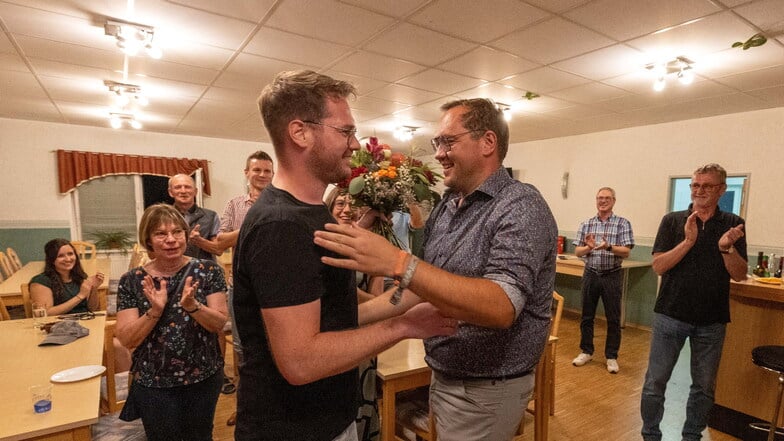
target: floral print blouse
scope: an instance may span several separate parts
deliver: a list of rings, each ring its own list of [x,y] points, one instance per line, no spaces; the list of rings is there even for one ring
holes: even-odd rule
[[[167,303],[157,324],[144,340],[134,351],[131,371],[135,381],[145,387],[166,388],[183,386],[199,382],[208,378],[223,367],[223,358],[219,349],[218,336],[204,328],[183,309],[179,304],[186,277],[193,276],[193,282],[199,282],[195,296],[196,300],[206,305],[206,295],[226,291],[226,284],[222,268],[215,262],[193,258],[172,277],[153,278],[158,289],[160,280],[166,280],[168,295]],[[145,313],[152,307],[143,293],[142,281],[148,273],[140,266],[124,274],[120,280],[118,291],[118,311],[137,307],[140,315]]]

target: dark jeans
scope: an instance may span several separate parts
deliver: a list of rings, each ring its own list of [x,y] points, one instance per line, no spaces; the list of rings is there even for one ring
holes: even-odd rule
[[[620,322],[622,287],[622,271],[618,270],[613,272],[600,274],[586,268],[582,280],[582,309],[580,350],[587,354],[594,354],[594,348],[593,340],[594,334],[594,321],[599,299],[601,299],[604,307],[607,324],[607,336],[605,344],[605,358],[610,359],[617,359],[621,340],[621,329]]]
[[[203,381],[191,385],[168,388],[153,388],[141,386],[134,384],[134,399],[142,421],[148,441],[189,441],[212,440],[213,424],[216,406],[223,381],[223,374],[222,369],[212,376]]]

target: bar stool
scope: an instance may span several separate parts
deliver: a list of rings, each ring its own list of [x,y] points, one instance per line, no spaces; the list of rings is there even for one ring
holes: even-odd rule
[[[768,430],[768,434],[767,441],[773,441],[776,434],[777,423],[782,401],[782,395],[784,395],[784,346],[776,346],[771,345],[767,346],[761,346],[757,347],[752,350],[752,362],[764,369],[777,373],[779,382],[777,399],[774,412],[769,427],[765,424],[754,423],[750,425],[755,429],[762,430]]]

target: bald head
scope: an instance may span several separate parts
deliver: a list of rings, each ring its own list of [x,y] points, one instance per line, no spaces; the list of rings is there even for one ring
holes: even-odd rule
[[[178,174],[169,178],[168,187],[169,195],[173,198],[175,207],[181,212],[188,211],[195,203],[195,198],[197,190],[194,181],[190,176],[183,174]]]

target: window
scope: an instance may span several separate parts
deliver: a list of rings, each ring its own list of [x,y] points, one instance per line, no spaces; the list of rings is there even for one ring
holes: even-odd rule
[[[114,175],[93,179],[80,185],[72,194],[73,213],[71,237],[86,240],[94,239],[90,234],[97,231],[124,231],[130,233],[131,237],[136,238],[139,222],[145,208],[159,202],[170,203],[174,202],[168,195],[168,177],[153,175]],[[193,175],[197,188],[201,188],[201,173],[198,169]],[[201,192],[197,192],[196,201],[199,206],[202,202]]]
[[[742,217],[745,217],[748,186],[750,174],[728,174],[727,179],[727,189],[725,193],[719,201],[719,207],[722,211],[731,212]],[[669,211],[673,211],[686,210],[691,202],[691,192],[689,185],[691,182],[691,176],[684,177],[679,176],[670,178],[670,188]]]

